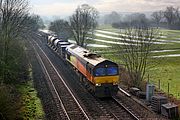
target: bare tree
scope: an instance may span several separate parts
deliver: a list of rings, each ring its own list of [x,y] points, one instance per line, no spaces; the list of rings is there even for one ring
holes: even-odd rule
[[[17,72],[14,67],[16,65],[20,62],[16,62],[18,61],[21,54],[22,53],[16,54],[12,54],[14,50],[15,51],[16,51],[22,47],[20,47],[21,43],[18,41],[26,38],[29,33],[30,29],[33,31],[32,28],[34,28],[33,24],[32,26],[32,17],[29,16],[28,9],[28,4],[27,0],[1,0],[0,3],[0,16],[1,14],[0,21],[0,41],[1,45],[0,60],[0,65],[2,69],[0,71],[0,79],[1,83],[4,83],[5,79],[7,81],[13,78],[14,78],[14,72],[15,74]],[[19,43],[19,47],[15,45]],[[19,58],[18,56],[19,54]]]
[[[179,24],[180,26],[180,12],[178,7],[176,8],[172,7],[174,6],[169,6],[169,8],[168,6],[164,12],[164,17],[166,20],[169,28],[172,29],[180,29]]]
[[[175,9],[175,19],[176,17],[175,22],[176,26],[180,26],[180,12],[178,7],[176,8]],[[180,29],[180,27],[177,28]]]
[[[86,4],[84,4],[80,6],[75,10],[75,12],[70,18],[70,25],[72,30],[73,36],[77,44],[83,47],[87,46],[85,45],[87,38],[89,35],[90,32],[93,37],[94,28],[95,29],[97,25],[97,23],[98,13],[96,9],[95,8],[90,6]]]
[[[43,29],[45,27],[43,21],[39,15],[31,14],[33,15],[28,15],[27,20],[26,18],[26,23],[24,25],[24,29],[29,29],[31,31],[37,31],[39,29]]]
[[[151,16],[152,16],[153,22],[154,20],[156,24],[158,27],[161,20],[163,17],[163,12],[161,11],[155,11],[157,12],[153,12]]]
[[[156,41],[156,35],[158,35],[157,30],[152,28],[143,28],[139,27],[141,28],[131,28],[127,29],[125,35],[122,36],[124,45],[118,45],[118,49],[120,50],[118,53],[118,54],[120,58],[123,62],[124,63],[127,70],[129,76],[132,82],[131,86],[134,86],[139,87],[141,84],[141,82],[144,78],[147,68],[150,56],[152,49],[154,49],[154,44]]]
[[[167,21],[168,25],[168,26],[172,25],[175,19],[175,13],[174,15],[175,11],[175,8],[171,6],[169,8],[168,6],[164,12],[164,16]]]
[[[58,19],[60,20],[56,20],[50,23],[49,30],[53,31],[54,32],[63,39],[67,41],[69,37],[70,38],[72,36],[72,32],[70,26],[68,22],[62,19]]]

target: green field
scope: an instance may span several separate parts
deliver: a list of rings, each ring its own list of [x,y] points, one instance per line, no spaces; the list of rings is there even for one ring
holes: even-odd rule
[[[177,98],[180,98],[180,50],[180,30],[170,30],[162,29],[158,31],[165,37],[159,39],[164,40],[166,44],[159,44],[160,48],[157,52],[152,53],[154,57],[155,56],[170,55],[176,55],[174,56],[165,56],[161,58],[152,59],[157,62],[156,66],[148,70],[147,73],[150,77],[150,82],[154,83],[158,88],[159,82],[160,80],[160,89],[166,92],[168,91],[168,82],[169,84],[169,90],[172,95]],[[115,55],[114,54],[116,50],[113,46],[116,44],[112,42],[121,42],[121,41],[116,39],[105,37],[107,36],[114,37],[118,37],[118,35],[113,34],[115,33],[119,33],[120,30],[113,28],[110,26],[99,26],[98,30],[103,30],[101,31],[96,31],[97,35],[95,33],[95,39],[98,39],[96,40],[89,40],[88,43],[92,44],[105,45],[109,47],[89,47],[91,50],[96,52],[109,59],[112,59],[113,61],[121,63],[121,60]],[[105,33],[107,32],[113,32],[111,33]],[[100,37],[99,34],[103,34]]]

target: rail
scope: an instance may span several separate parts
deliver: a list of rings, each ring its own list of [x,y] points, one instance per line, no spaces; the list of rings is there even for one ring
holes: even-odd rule
[[[126,107],[118,100],[114,97],[112,97],[114,101],[115,101],[127,111],[134,119],[139,120],[141,120],[132,112],[130,111],[132,110],[130,110]]]
[[[51,61],[47,56],[46,54],[38,44],[36,41],[33,41],[43,54],[50,64],[54,70],[57,75],[60,79],[68,91],[71,95],[73,99],[76,103],[86,119],[89,120],[90,120],[90,119],[86,113],[83,109],[78,101],[71,90],[70,89],[66,84],[64,80],[58,72],[57,70]],[[57,96],[59,101],[60,101],[61,107],[62,107],[64,112],[66,115],[68,120],[70,120],[70,118],[66,109],[57,90],[49,74],[45,64],[44,65],[43,61],[37,51],[34,45],[32,44],[34,48],[35,49],[39,59],[40,60],[43,67],[45,71],[45,72],[47,75],[50,81],[55,92]]]

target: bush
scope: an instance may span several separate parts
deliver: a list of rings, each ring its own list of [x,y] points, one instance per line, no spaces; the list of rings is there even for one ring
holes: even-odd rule
[[[18,104],[18,100],[19,102],[18,97],[19,99],[18,94],[14,88],[10,86],[0,85],[0,119],[3,120],[13,120],[18,118],[18,110],[20,106],[20,104]]]

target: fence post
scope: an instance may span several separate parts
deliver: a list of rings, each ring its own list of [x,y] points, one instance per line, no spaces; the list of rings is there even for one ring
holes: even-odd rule
[[[148,75],[148,85],[150,81],[149,78],[149,73]]]
[[[168,99],[169,97],[169,81],[168,83]]]
[[[160,91],[160,78],[158,81],[158,87]]]

